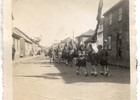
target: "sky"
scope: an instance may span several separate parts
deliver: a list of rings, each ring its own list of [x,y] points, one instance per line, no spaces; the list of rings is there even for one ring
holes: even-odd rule
[[[73,37],[73,33],[75,37],[89,30],[90,29],[95,29],[96,23],[97,10],[98,8],[99,0],[13,0],[12,5],[12,11],[14,18],[13,23],[13,27],[16,27],[31,37],[35,38],[37,37],[41,37],[41,42],[40,44],[44,46],[49,46],[53,43],[64,39],[68,37]],[[121,0],[104,0],[103,3],[104,3],[103,8],[103,13],[105,12],[118,2]]]

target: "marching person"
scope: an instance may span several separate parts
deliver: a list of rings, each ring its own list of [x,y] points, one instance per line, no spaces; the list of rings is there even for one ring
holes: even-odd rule
[[[86,60],[85,56],[86,56],[85,50],[85,46],[82,44],[79,49],[78,53],[78,57],[76,66],[78,66],[77,73],[77,75],[79,75],[79,71],[81,67],[84,67],[85,69],[85,76],[87,76],[88,75],[87,70],[86,64]]]
[[[64,61],[66,65],[68,65],[68,61],[69,49],[67,45],[68,44],[65,44],[63,52]]]
[[[59,44],[57,51],[57,61],[60,65],[62,58],[61,60],[62,56],[62,51],[60,46]]]
[[[69,44],[69,49],[68,60],[68,64],[72,67],[73,67],[73,63],[74,53],[74,42],[71,40]]]
[[[53,50],[52,46],[49,50],[48,55],[50,59],[50,64],[52,62],[53,58]]]
[[[71,47],[69,47],[69,49],[68,59],[68,63],[72,68],[73,66],[73,59],[74,49]]]
[[[101,49],[100,54],[100,64],[102,67],[102,69],[100,73],[100,74],[104,75],[103,74],[106,76],[108,76],[109,75],[108,70],[108,54],[107,49],[105,44],[103,47],[103,49]]]
[[[92,66],[92,70],[91,75],[97,76],[97,69],[96,68],[98,64],[99,60],[98,50],[97,45],[95,45],[97,50],[96,51],[94,47],[94,50],[91,44],[89,46],[89,54],[88,52],[89,62],[90,62]]]

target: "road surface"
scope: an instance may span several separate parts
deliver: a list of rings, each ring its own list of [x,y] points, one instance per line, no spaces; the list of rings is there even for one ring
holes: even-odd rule
[[[40,56],[33,59],[20,62],[21,63],[15,63],[13,66],[13,96],[14,94],[13,100],[130,100],[130,78],[129,80],[130,74],[129,69],[119,68],[114,67],[116,66],[109,66],[109,68],[111,76],[109,77],[105,77],[101,75],[96,76],[98,77],[91,76],[85,77],[84,75],[84,71],[82,68],[80,75],[76,75],[76,67],[70,67],[63,64],[59,64],[49,63],[49,60],[42,56]],[[90,74],[90,66],[88,66],[88,71]],[[100,67],[98,67],[98,72],[100,71]]]

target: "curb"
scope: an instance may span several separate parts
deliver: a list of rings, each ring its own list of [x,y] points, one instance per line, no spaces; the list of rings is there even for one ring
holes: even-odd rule
[[[23,61],[29,60],[40,56],[32,56],[34,57],[29,57],[25,58],[27,57],[23,58],[19,58],[19,60],[15,61],[13,61],[13,64],[22,62]]]
[[[108,63],[109,65],[119,67],[117,68],[121,68],[130,69],[130,65],[129,67],[125,65],[117,64],[119,65],[112,63]]]

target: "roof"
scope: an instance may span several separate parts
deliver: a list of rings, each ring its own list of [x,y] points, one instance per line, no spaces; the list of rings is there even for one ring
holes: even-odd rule
[[[83,36],[90,36],[94,35],[95,31],[94,31],[91,29],[86,32],[80,35]]]
[[[21,34],[14,29],[12,31],[12,36],[19,39],[20,38],[22,37]]]
[[[84,33],[79,36],[75,37],[77,38],[86,36],[87,37],[93,36],[95,33],[95,31],[91,29],[89,30],[88,31]]]
[[[129,0],[122,0],[117,3],[107,11],[102,15],[105,16],[111,12],[113,10],[117,8],[127,1]]]
[[[14,27],[13,29],[13,33],[14,33],[25,39],[26,41],[31,42],[37,43],[38,41],[35,39],[33,39],[30,37],[25,33],[18,29],[19,28]]]
[[[24,40],[31,43],[32,41],[23,34],[23,32],[22,32],[18,29],[17,28],[13,28],[13,34],[17,35],[21,38],[22,38],[26,39]]]

